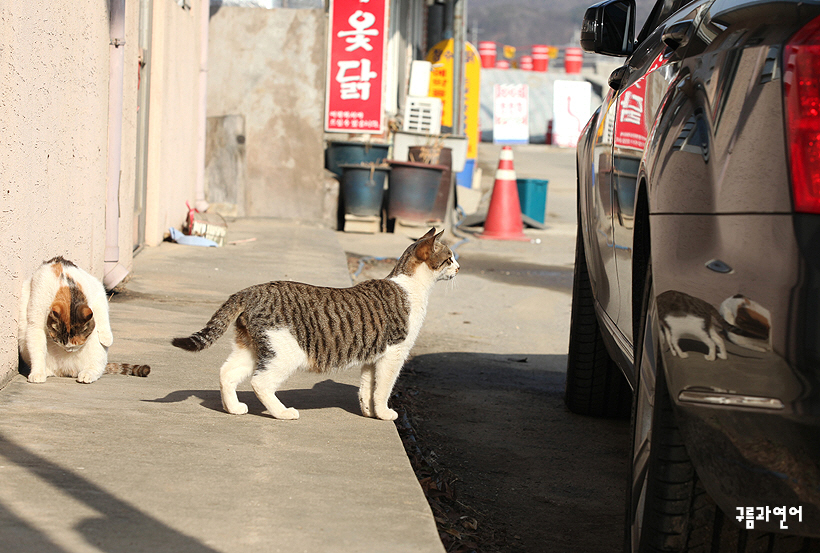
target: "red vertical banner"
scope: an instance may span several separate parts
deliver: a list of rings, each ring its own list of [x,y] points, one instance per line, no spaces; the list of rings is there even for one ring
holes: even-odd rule
[[[363,133],[381,134],[383,130],[383,77],[385,69],[387,24],[387,0],[331,0],[328,48],[328,69],[326,85],[325,120],[325,131],[330,132]]]
[[[614,132],[614,146],[621,148],[643,150],[647,141],[649,130],[644,110],[644,104],[648,82],[646,77],[652,72],[662,66],[665,60],[662,53],[655,59],[645,75],[624,90],[619,97]]]

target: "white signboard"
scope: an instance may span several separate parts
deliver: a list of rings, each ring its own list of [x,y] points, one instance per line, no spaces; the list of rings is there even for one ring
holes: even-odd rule
[[[554,81],[554,92],[552,138],[553,144],[563,147],[575,148],[582,130],[591,116],[591,84],[586,81]]]
[[[495,84],[493,89],[494,93],[493,112],[493,143],[529,143],[529,95],[528,84]]]

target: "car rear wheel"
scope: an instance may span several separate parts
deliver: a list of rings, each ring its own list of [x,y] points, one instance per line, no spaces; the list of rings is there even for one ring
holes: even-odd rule
[[[605,417],[628,417],[630,410],[632,392],[625,377],[610,357],[605,347],[595,311],[594,300],[585,257],[583,236],[579,227],[577,235],[568,357],[565,402],[570,411],[578,414]]]
[[[636,338],[635,356],[637,384],[632,413],[632,437],[631,476],[627,493],[627,550],[632,552],[669,551],[687,551],[688,531],[691,525],[689,520],[694,502],[695,472],[675,423],[663,371],[658,365],[659,335],[651,275],[651,262],[647,268],[638,334]]]
[[[753,551],[778,552],[819,551],[818,540],[787,535],[747,530],[739,527],[717,507],[701,483],[687,451],[676,420],[659,353],[659,329],[652,282],[650,261],[647,268],[635,355],[637,384],[632,413],[632,452],[627,494],[626,537],[626,552],[693,552],[726,551],[749,553]]]

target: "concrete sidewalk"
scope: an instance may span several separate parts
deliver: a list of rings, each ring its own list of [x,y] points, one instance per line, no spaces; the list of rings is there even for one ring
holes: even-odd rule
[[[301,410],[299,421],[273,420],[246,384],[240,388],[240,400],[249,404],[250,414],[232,417],[222,410],[217,372],[230,350],[230,333],[209,349],[195,355],[172,347],[168,340],[198,331],[229,294],[250,285],[280,278],[343,288],[351,283],[343,250],[334,232],[275,220],[245,219],[230,223],[228,241],[243,241],[223,248],[201,248],[171,244],[145,250],[136,257],[132,280],[110,304],[115,342],[108,355],[111,361],[151,364],[152,372],[146,379],[108,374],[89,386],[67,378],[49,378],[45,384],[34,386],[18,375],[0,394],[0,551],[33,552],[319,552],[444,552],[430,510],[412,471],[393,423],[361,417],[357,399],[358,374],[352,371],[330,375],[297,374],[288,381],[279,396],[285,404]]]

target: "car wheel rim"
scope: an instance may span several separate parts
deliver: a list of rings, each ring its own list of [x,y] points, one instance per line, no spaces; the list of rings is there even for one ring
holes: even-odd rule
[[[636,400],[632,458],[631,501],[630,509],[631,519],[631,550],[635,552],[639,551],[644,515],[651,443],[656,377],[655,373],[657,356],[656,351],[657,342],[655,309],[654,302],[651,303],[644,327],[642,346],[638,359],[639,365],[638,389]]]

